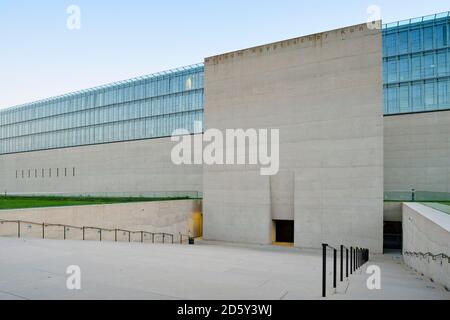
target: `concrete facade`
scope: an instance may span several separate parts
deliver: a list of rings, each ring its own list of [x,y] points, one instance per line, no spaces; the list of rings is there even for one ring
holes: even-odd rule
[[[395,222],[401,222],[402,220],[402,202],[385,202],[384,205],[384,221]]]
[[[413,189],[424,191],[441,192],[450,192],[450,111],[436,112],[391,116],[385,116],[384,121],[384,169],[385,191],[407,191]]]
[[[415,203],[405,203],[403,206],[403,236],[404,252],[414,252],[431,253],[435,255],[443,253],[450,256],[450,215],[426,206]],[[405,263],[419,272],[430,278],[435,282],[445,286],[450,290],[450,262],[446,259],[438,259],[426,258],[404,255]]]
[[[275,177],[260,176],[259,166],[204,166],[203,175],[204,197],[204,238],[213,240],[240,241],[263,244],[272,243],[272,220],[278,219],[295,220],[295,245],[299,247],[318,248],[323,243],[356,245],[369,248],[374,252],[382,252],[383,197],[383,99],[381,72],[381,31],[369,29],[364,24],[252,48],[205,59],[205,128],[229,129],[238,128],[280,128],[280,172]]]
[[[201,236],[201,200],[180,200],[178,201],[144,202],[83,206],[39,208],[12,210],[0,210],[0,220],[18,220],[39,223],[61,224],[82,227],[97,227],[109,229],[123,229],[131,231],[144,231],[158,233],[164,232],[174,235],[176,242],[179,238],[178,233],[185,235]],[[24,224],[21,231],[21,236],[41,237],[41,227],[32,225],[28,226]],[[17,236],[17,224],[0,224],[0,236]],[[45,233],[46,238],[62,239],[63,233],[60,227],[47,227]],[[81,230],[71,229],[68,233],[68,238],[78,240],[82,238]],[[86,239],[95,240],[99,238],[96,230],[87,230]],[[104,240],[111,240],[115,237],[113,233],[104,232],[102,235]],[[139,234],[133,236],[139,237]]]
[[[5,155],[0,156],[0,189],[2,194],[6,192],[10,194],[62,194],[121,195],[172,195],[190,193],[195,194],[202,191],[202,165],[189,165],[175,166],[171,160],[171,150],[175,143],[168,138],[156,139],[135,141],[106,144]]]

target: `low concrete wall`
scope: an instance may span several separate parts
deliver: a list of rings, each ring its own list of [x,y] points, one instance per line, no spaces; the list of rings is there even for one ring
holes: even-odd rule
[[[404,252],[418,252],[438,254],[442,253],[450,255],[450,215],[420,204],[414,203],[403,203],[403,238]],[[434,282],[441,284],[450,289],[450,263],[446,260],[427,258],[423,258],[404,255],[404,260],[406,264],[428,277],[432,278]]]
[[[196,237],[201,235],[202,231],[201,212],[201,200],[181,200],[179,201],[144,202],[131,203],[79,206],[23,209],[13,210],[0,210],[0,219],[7,220],[20,220],[39,223],[63,224],[83,227],[84,226],[114,229],[123,229],[133,231],[145,231],[157,233],[169,233],[175,235],[175,242],[179,239],[178,234],[181,233],[185,235],[189,234]],[[42,237],[42,227],[35,225],[21,225],[21,236]],[[0,223],[0,236],[17,236],[17,224]],[[60,227],[45,227],[45,238],[62,239],[64,230]],[[66,230],[68,239],[82,239],[82,231],[74,228]],[[85,234],[87,240],[95,240],[99,238],[98,231],[88,229]],[[114,232],[103,232],[101,237],[105,240],[114,240]],[[128,240],[128,233],[119,232],[118,236],[119,240]],[[133,234],[131,241],[140,241],[140,234]]]

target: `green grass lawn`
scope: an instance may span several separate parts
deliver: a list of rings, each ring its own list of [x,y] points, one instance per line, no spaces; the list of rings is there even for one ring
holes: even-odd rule
[[[87,205],[110,204],[138,202],[159,201],[182,200],[190,199],[189,197],[159,198],[131,197],[112,198],[94,197],[30,197],[0,196],[0,210],[11,209],[33,208],[46,207],[73,206]]]

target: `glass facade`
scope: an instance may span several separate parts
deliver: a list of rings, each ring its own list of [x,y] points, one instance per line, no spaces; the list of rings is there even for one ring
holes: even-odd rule
[[[385,115],[450,109],[450,12],[383,25],[383,58],[384,110]]]
[[[0,111],[0,154],[105,143],[170,136],[175,129],[184,128],[195,134],[194,121],[203,121],[204,69],[203,64],[199,64],[129,80],[15,107]]]

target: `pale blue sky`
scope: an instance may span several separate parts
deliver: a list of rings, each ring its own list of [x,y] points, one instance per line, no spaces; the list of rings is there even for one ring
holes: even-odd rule
[[[365,22],[369,16],[366,11],[369,5],[379,5],[384,23],[450,10],[449,2],[440,0],[341,0],[303,1],[295,0],[138,0],[116,1],[96,0],[48,1],[0,0],[0,108],[7,107],[94,86],[190,64],[202,62],[204,57],[280,40]],[[81,8],[81,30],[71,31],[66,27],[67,14],[66,10],[73,3]]]

